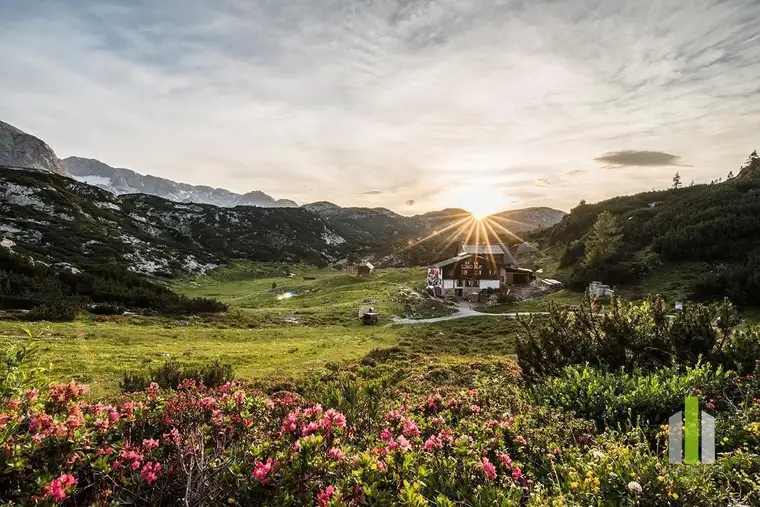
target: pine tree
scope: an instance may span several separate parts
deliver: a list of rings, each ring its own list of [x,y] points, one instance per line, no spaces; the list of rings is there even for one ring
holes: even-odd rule
[[[677,189],[681,187],[681,178],[679,173],[677,172],[674,177],[673,180],[673,187],[671,188]]]
[[[727,179],[730,179],[734,177],[733,171],[729,171],[728,176],[727,174]]]
[[[596,268],[615,255],[622,238],[621,229],[615,217],[609,211],[605,211],[599,214],[590,234],[585,242],[585,252],[584,265],[589,268]]]

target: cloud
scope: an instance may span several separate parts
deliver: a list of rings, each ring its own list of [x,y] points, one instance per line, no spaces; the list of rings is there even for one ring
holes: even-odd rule
[[[569,176],[578,176],[587,172],[586,170],[582,169],[573,169],[575,170],[571,170],[566,174]]]
[[[411,200],[408,200],[404,203],[408,206],[412,206],[415,205],[416,201],[413,199],[409,199]]]
[[[594,159],[596,162],[605,164],[609,167],[636,166],[684,166],[680,162],[682,157],[663,152],[627,150],[627,151],[610,152]]]
[[[541,178],[536,180],[536,185],[544,187],[551,186],[552,184],[549,180]]]
[[[381,190],[372,190],[364,192],[363,191],[362,195],[379,195],[385,193]]]
[[[419,210],[446,207],[444,190],[477,179],[477,186],[498,186],[504,179],[553,182],[545,189],[544,204],[566,209],[583,199],[591,200],[670,184],[667,174],[640,181],[627,172],[598,171],[582,186],[561,181],[568,167],[584,167],[591,159],[615,156],[620,166],[620,146],[644,146],[656,153],[686,153],[696,181],[709,181],[740,165],[754,146],[760,115],[760,53],[755,20],[760,18],[760,3],[755,0],[673,2],[610,0],[481,0],[389,0],[378,2],[292,0],[277,1],[135,0],[60,0],[40,9],[32,2],[9,2],[0,19],[0,56],[4,73],[0,85],[0,118],[46,140],[61,156],[82,155],[157,176],[241,192],[256,190],[302,202],[327,200],[346,205],[371,203],[364,189],[382,188],[384,206],[404,210],[406,195],[415,195]],[[513,205],[537,204],[515,188]]]

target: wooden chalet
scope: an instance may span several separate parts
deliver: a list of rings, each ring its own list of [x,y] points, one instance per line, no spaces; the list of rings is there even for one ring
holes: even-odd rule
[[[531,270],[517,267],[513,256],[505,246],[496,244],[460,244],[456,256],[439,262],[428,268],[428,285],[445,295],[460,297],[468,297],[472,294],[477,294],[484,290],[491,289],[497,291],[504,292],[508,286],[529,284],[533,279],[533,274]]]

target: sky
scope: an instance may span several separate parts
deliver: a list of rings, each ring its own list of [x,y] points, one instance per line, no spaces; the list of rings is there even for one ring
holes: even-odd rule
[[[760,0],[160,0],[0,0],[0,119],[45,140],[60,157],[81,156],[186,183],[210,185],[241,193],[256,190],[302,203],[325,200],[346,206],[385,206],[406,215],[485,202],[501,210],[544,205],[567,210],[583,199],[592,202],[617,195],[670,186],[676,171],[684,182],[707,182],[737,170],[760,141]]]

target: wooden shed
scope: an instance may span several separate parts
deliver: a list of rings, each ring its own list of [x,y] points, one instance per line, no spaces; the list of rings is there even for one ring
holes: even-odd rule
[[[363,262],[357,266],[357,275],[362,276],[366,276],[370,275],[373,271],[374,270],[374,266],[370,263],[365,261],[366,262]]]

